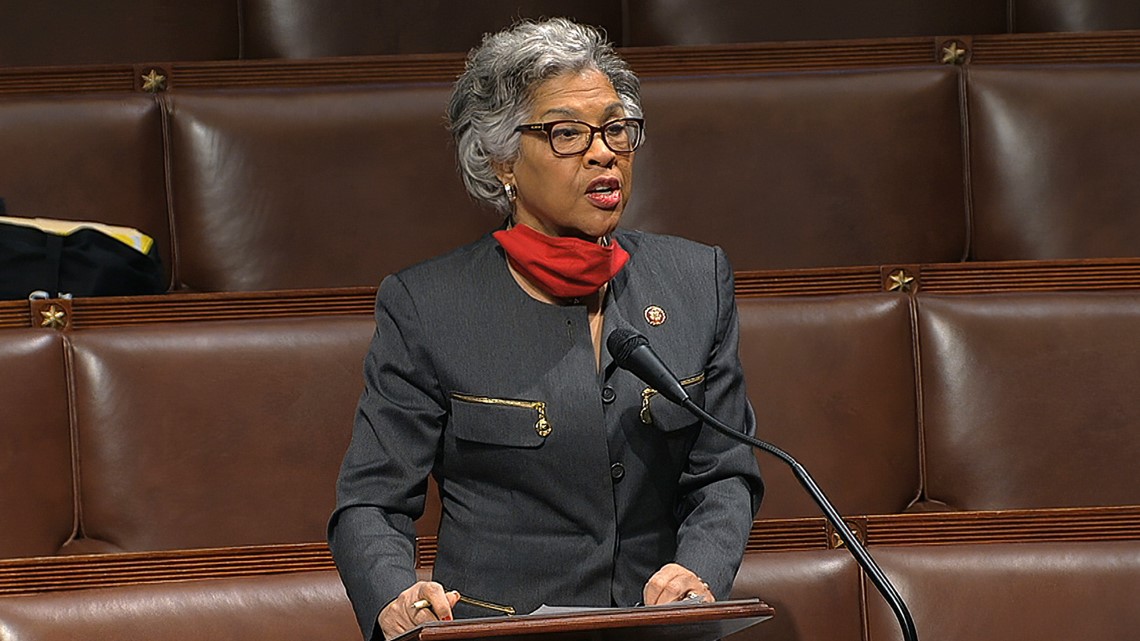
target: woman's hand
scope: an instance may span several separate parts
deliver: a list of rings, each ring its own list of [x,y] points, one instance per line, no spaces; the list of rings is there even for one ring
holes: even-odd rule
[[[671,563],[664,566],[649,579],[643,590],[643,601],[645,605],[656,605],[685,600],[692,600],[698,602],[714,602],[715,598],[706,583],[698,576],[687,568],[675,563]]]
[[[436,620],[447,621],[452,620],[452,607],[458,602],[460,594],[456,591],[445,592],[443,586],[435,582],[419,581],[399,594],[396,598],[383,608],[379,615],[378,620],[385,639],[391,639],[425,622]]]

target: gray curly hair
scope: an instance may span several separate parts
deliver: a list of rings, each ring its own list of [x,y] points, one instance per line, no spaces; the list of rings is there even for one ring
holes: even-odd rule
[[[512,207],[494,170],[494,163],[511,163],[518,158],[520,134],[514,128],[524,123],[531,110],[534,91],[540,83],[563,73],[595,69],[607,76],[630,118],[642,116],[639,80],[625,61],[620,58],[600,30],[560,17],[541,22],[522,21],[505,30],[485,36],[481,44],[468,54],[465,70],[455,83],[447,112],[447,123],[456,143],[459,168],[467,190],[474,199],[488,204],[505,216],[512,214]]]

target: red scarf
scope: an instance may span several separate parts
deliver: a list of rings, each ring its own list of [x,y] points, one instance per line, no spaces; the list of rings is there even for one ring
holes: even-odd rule
[[[615,240],[606,246],[572,237],[556,237],[548,236],[524,224],[517,224],[507,230],[496,231],[493,235],[506,252],[510,265],[517,271],[548,294],[560,298],[579,298],[595,293],[624,267],[630,256]]]

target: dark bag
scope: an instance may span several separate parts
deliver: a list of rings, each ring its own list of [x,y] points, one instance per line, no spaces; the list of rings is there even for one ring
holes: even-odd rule
[[[27,299],[32,292],[41,291],[53,297],[69,294],[74,297],[155,294],[166,292],[165,272],[153,242],[145,253],[101,231],[90,228],[80,228],[63,235],[23,225],[0,222],[0,299]]]

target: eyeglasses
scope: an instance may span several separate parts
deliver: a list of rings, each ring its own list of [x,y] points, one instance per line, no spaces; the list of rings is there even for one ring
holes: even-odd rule
[[[516,127],[515,131],[526,132],[546,132],[552,151],[559,156],[573,156],[585,153],[592,145],[595,135],[600,133],[604,143],[611,151],[621,154],[631,153],[639,147],[643,139],[644,120],[640,118],[622,118],[607,122],[598,127],[576,120],[561,120],[543,123],[524,124]]]

